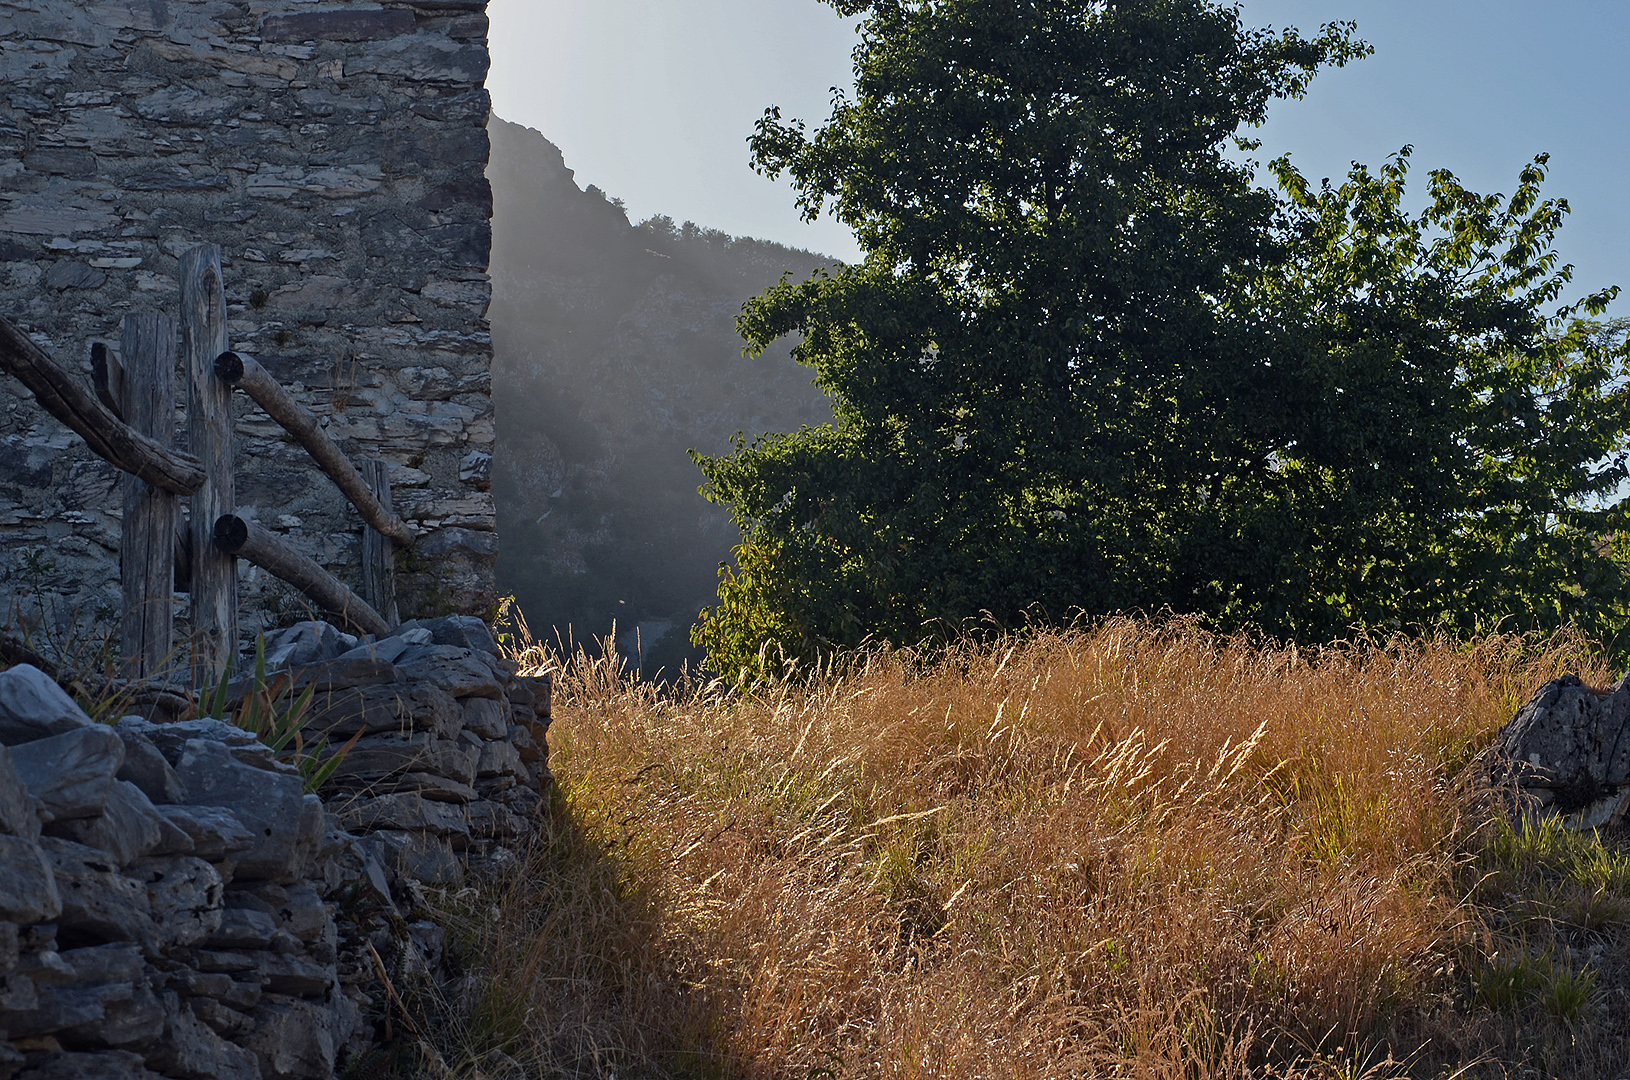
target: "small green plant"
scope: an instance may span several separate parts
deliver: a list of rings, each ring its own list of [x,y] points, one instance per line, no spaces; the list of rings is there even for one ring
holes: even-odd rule
[[[1599,973],[1592,970],[1576,970],[1566,965],[1552,963],[1546,973],[1545,985],[1540,990],[1538,1001],[1544,1011],[1561,1022],[1571,1025],[1579,1021],[1593,998]]]
[[[292,676],[283,672],[269,678],[266,669],[264,635],[257,638],[255,668],[250,681],[233,709],[232,704],[237,695],[227,672],[223,672],[214,688],[207,687],[200,695],[199,715],[229,722],[249,732],[301,772],[307,792],[317,792],[328,783],[362,735],[360,730],[336,752],[324,756],[329,742],[325,736],[308,746],[304,731],[310,720],[315,684],[310,684],[291,698]]]
[[[1532,958],[1525,953],[1492,956],[1480,969],[1475,969],[1472,976],[1473,996],[1478,1002],[1492,1009],[1506,1011],[1517,1009],[1533,997],[1544,983],[1544,974]]]

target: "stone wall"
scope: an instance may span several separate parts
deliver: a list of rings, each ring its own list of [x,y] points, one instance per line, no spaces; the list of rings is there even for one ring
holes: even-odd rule
[[[94,724],[54,682],[28,665],[0,673],[0,1080],[329,1080],[337,1074],[380,1075],[389,1039],[414,1021],[392,1011],[392,997],[425,980],[440,981],[445,935],[424,906],[475,878],[498,879],[511,867],[549,777],[545,749],[551,690],[547,679],[518,676],[478,619],[453,617],[410,626],[379,642],[351,642],[323,623],[292,628],[269,642],[269,662],[314,691],[307,736],[348,750],[319,799],[292,762],[240,728],[211,718],[155,723],[130,715],[114,725]]]
[[[425,536],[401,561],[404,616],[485,611],[492,603],[497,524],[487,478],[494,431],[488,326],[491,193],[485,175],[488,112],[485,0],[0,0],[0,312],[18,322],[64,364],[88,372],[91,341],[117,343],[124,312],[176,309],[178,255],[200,242],[222,245],[233,347],[255,355],[323,420],[352,455],[389,460],[397,510]],[[92,456],[11,380],[0,380],[0,617],[44,631],[112,616],[118,608],[119,474]],[[358,580],[361,520],[277,426],[238,395],[239,503],[345,580]],[[301,605],[293,592],[246,568],[242,584],[246,626],[289,621]]]

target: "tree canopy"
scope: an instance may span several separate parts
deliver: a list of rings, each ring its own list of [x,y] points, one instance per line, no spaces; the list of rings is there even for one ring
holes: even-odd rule
[[[834,405],[834,424],[761,438],[701,463],[709,497],[730,506],[743,540],[696,635],[719,671],[753,668],[765,641],[794,656],[857,644],[871,635],[912,643],[988,617],[1006,625],[1112,611],[1171,609],[1300,638],[1327,637],[1357,626],[1581,623],[1597,633],[1616,633],[1628,612],[1617,536],[1630,404],[1623,333],[1598,322],[1615,290],[1566,303],[1571,267],[1559,265],[1553,242],[1568,207],[1541,197],[1545,158],[1526,167],[1510,197],[1475,195],[1442,170],[1429,175],[1426,209],[1405,210],[1409,152],[1315,187],[1282,158],[1267,189],[1233,150],[1275,99],[1301,97],[1317,69],[1367,54],[1352,24],[1328,24],[1315,36],[1242,26],[1238,11],[1206,0],[826,0],[844,15],[863,16],[852,95],[835,92],[832,116],[813,132],[769,109],[750,142],[757,169],[793,180],[805,216],[830,212],[856,232],[863,262],[779,285],[747,304],[738,324],[753,351],[789,335]]]

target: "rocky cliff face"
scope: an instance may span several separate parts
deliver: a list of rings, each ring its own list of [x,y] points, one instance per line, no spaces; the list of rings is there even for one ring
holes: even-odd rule
[[[609,633],[614,619],[627,654],[639,629],[648,671],[675,662],[688,651],[686,629],[714,594],[718,568],[739,538],[726,513],[696,493],[702,478],[686,452],[725,453],[738,431],[750,437],[830,420],[830,406],[783,347],[757,359],[744,358],[734,322],[743,302],[789,272],[799,279],[831,259],[658,219],[632,226],[620,206],[596,189],[580,190],[559,149],[538,133],[495,118],[490,126],[496,221],[493,261],[494,394],[498,404],[498,446],[493,479],[505,549],[499,563],[499,588],[516,594],[535,629],[570,626],[579,639]]]

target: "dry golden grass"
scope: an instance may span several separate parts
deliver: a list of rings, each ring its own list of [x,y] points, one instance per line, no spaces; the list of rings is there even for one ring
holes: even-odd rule
[[[1630,914],[1630,865],[1609,840],[1511,828],[1478,807],[1467,779],[1477,754],[1538,684],[1566,670],[1606,682],[1601,662],[1577,640],[1371,641],[1309,653],[1241,639],[1218,639],[1184,623],[1107,622],[1090,628],[965,647],[934,661],[883,651],[856,659],[849,670],[795,678],[748,693],[713,685],[664,694],[622,678],[613,662],[530,653],[557,673],[551,762],[560,788],[525,868],[496,903],[461,924],[475,974],[443,1026],[443,1058],[457,1075],[797,1078],[934,1078],[1557,1077],[1610,1080],[1630,1073],[1623,926]]]

